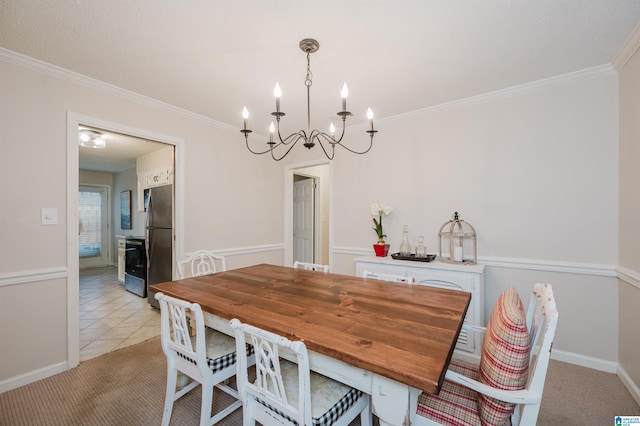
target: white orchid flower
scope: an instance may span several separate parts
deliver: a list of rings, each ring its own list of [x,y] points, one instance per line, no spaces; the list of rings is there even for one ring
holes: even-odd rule
[[[384,215],[388,215],[393,211],[393,207],[385,201],[380,204],[380,207]]]
[[[384,201],[380,203],[373,203],[370,205],[371,213],[373,216],[377,216],[388,215],[393,211],[393,207],[388,203]]]

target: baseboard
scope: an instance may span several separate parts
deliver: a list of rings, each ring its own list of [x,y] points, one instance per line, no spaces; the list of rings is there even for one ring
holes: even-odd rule
[[[1,381],[0,382],[0,394],[20,387],[43,379],[68,370],[66,361],[61,363],[55,364],[17,376]]]
[[[617,373],[618,376],[627,389],[638,404],[640,405],[640,389],[634,382],[631,378],[621,366],[618,366]]]
[[[578,354],[570,352],[554,349],[551,353],[551,359],[568,363],[593,369],[605,372],[616,374],[619,368],[618,363],[613,361],[609,361]]]
[[[593,369],[600,371],[616,374],[621,369],[617,362],[603,360],[565,351],[553,349],[551,353],[551,359]],[[471,354],[461,351],[455,350],[455,356],[457,357],[473,363],[479,363],[480,359],[478,355]]]

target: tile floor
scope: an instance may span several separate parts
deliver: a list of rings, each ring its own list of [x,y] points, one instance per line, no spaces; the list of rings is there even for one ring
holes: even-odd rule
[[[80,361],[84,361],[102,354],[146,340],[160,334],[160,311],[150,307],[147,300],[127,291],[117,279],[117,267],[110,266],[80,270],[79,274],[80,346]]]

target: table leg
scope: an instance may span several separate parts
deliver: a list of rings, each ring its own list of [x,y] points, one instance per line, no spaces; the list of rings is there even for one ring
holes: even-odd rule
[[[381,426],[391,425],[394,426],[407,426],[413,424],[415,419],[417,407],[417,399],[422,391],[376,374],[372,378],[372,409],[374,414],[379,418]]]

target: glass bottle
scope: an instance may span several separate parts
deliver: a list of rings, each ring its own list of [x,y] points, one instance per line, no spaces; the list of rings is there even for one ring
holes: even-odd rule
[[[424,244],[424,238],[423,236],[419,236],[418,241],[418,243],[415,249],[415,256],[418,258],[422,258],[426,257],[426,248]]]
[[[408,237],[408,226],[404,224],[403,229],[403,238],[401,244],[400,243],[399,254],[402,256],[410,256],[411,254],[411,245],[409,244]]]

